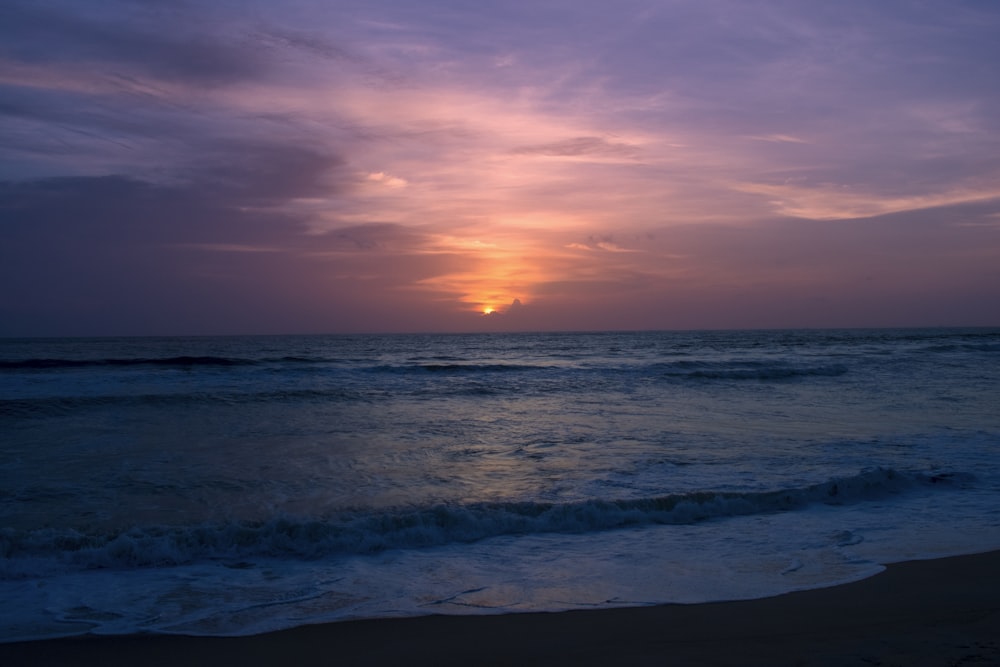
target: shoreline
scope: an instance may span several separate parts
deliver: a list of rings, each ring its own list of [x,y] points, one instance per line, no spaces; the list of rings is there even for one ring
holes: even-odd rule
[[[544,665],[901,665],[1000,665],[1000,550],[972,555],[898,563],[869,578],[837,586],[789,593],[769,598],[725,602],[482,616],[435,616],[347,621],[307,626],[247,637],[198,637],[169,635],[85,636],[0,644],[0,664],[11,667],[29,665],[258,666],[273,665]]]

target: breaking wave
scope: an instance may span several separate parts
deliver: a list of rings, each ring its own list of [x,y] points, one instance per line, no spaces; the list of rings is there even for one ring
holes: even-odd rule
[[[389,549],[412,549],[473,542],[497,536],[551,533],[586,533],[653,524],[690,524],[713,519],[798,510],[814,504],[841,505],[880,499],[918,487],[955,486],[972,478],[960,473],[930,475],[880,468],[816,484],[768,491],[684,493],[625,500],[590,500],[562,503],[524,502],[493,502],[451,506],[447,505],[382,512],[353,511],[322,518],[281,517],[259,522],[233,521],[183,526],[139,526],[115,532],[87,533],[68,529],[0,530],[0,578],[14,578],[67,571],[106,568],[115,569],[177,565],[208,559],[243,560],[256,557],[311,559],[341,555],[373,553]]]

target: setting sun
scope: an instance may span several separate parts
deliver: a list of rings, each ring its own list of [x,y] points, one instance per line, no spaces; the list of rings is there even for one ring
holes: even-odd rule
[[[484,307],[482,311],[483,315],[490,315],[496,312],[496,310],[492,307]]]

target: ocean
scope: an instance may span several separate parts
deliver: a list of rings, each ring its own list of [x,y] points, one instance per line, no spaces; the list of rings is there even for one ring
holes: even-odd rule
[[[0,339],[0,639],[7,641],[86,634],[162,633],[245,635],[319,622],[428,614],[485,614],[747,599],[870,577],[891,562],[1000,549],[1000,329],[908,329],[426,335]]]

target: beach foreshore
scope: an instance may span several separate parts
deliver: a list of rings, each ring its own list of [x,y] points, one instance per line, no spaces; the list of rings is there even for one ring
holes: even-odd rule
[[[900,563],[869,579],[830,588],[796,592],[765,599],[714,603],[487,616],[441,616],[351,621],[302,627],[255,636],[227,638],[145,635],[71,638],[0,644],[0,663],[8,667],[50,665],[182,665],[186,667],[232,665],[693,665],[876,665],[880,666],[1000,665],[1000,555],[999,551],[975,555]]]

